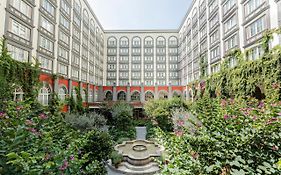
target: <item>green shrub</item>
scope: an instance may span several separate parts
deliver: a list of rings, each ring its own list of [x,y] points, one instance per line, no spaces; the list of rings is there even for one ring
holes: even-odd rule
[[[132,106],[131,106],[127,103],[120,102],[122,103],[117,103],[112,106],[111,111],[114,124],[114,126],[118,129],[119,129],[127,131],[132,126],[133,110]]]
[[[103,127],[106,123],[106,118],[105,120],[104,116],[94,112],[90,112],[92,113],[82,114],[84,115],[76,114],[72,114],[74,113],[68,114],[66,115],[65,120],[68,123],[73,127],[81,131],[88,131],[94,129],[99,129]]]
[[[117,168],[119,164],[123,161],[123,156],[116,151],[113,151],[111,155],[112,165],[113,165]]]
[[[160,127],[162,129],[166,131],[171,131],[173,130],[172,113],[174,109],[176,109],[181,108],[186,109],[187,107],[186,103],[181,99],[179,98],[172,98],[174,99],[164,100],[152,100],[146,103],[144,107],[146,113],[153,123]]]

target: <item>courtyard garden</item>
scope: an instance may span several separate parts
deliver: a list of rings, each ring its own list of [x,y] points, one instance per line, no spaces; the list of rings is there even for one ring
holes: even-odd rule
[[[105,165],[107,160],[111,159],[114,166],[118,165],[124,158],[113,149],[114,145],[136,138],[135,126],[146,126],[147,132],[147,138],[165,147],[165,151],[161,157],[155,161],[159,163],[160,169],[159,174],[168,175],[203,175],[207,174],[216,175],[259,175],[268,174],[277,175],[281,174],[281,46],[269,50],[267,46],[271,35],[265,35],[265,52],[263,57],[254,61],[245,61],[248,52],[242,53],[237,49],[227,56],[237,57],[238,63],[235,67],[229,67],[227,59],[222,65],[221,71],[208,77],[201,77],[201,81],[194,81],[188,85],[188,95],[190,100],[184,100],[180,98],[153,100],[147,101],[144,107],[147,118],[143,119],[136,119],[133,115],[133,107],[123,101],[110,105],[103,105],[98,113],[90,111],[87,106],[83,106],[80,95],[75,100],[70,96],[66,102],[61,102],[56,94],[52,94],[51,102],[47,107],[38,103],[37,97],[39,88],[43,85],[37,80],[40,72],[38,64],[20,63],[11,58],[5,47],[2,47],[0,61],[0,174],[26,174],[30,175],[45,174],[75,174],[100,175],[107,174]],[[17,86],[21,86],[25,93],[24,101],[17,101],[13,94],[14,90]],[[62,107],[67,104],[71,111],[67,113],[62,112]]]

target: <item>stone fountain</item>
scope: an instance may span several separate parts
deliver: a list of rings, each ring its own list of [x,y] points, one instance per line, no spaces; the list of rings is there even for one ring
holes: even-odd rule
[[[137,136],[137,140],[130,141],[126,141],[121,144],[115,146],[114,149],[120,153],[123,157],[123,162],[119,164],[119,166],[115,169],[115,168],[111,166],[110,168],[115,170],[116,173],[117,172],[124,174],[132,174],[130,175],[141,174],[143,175],[148,174],[154,174],[157,172],[159,172],[159,168],[158,163],[154,162],[154,158],[161,157],[162,154],[164,150],[163,146],[159,145],[154,142],[140,139]],[[137,132],[138,134],[138,129]]]
[[[125,174],[153,174],[159,171],[159,167],[157,163],[155,161],[154,163],[154,158],[160,157],[163,151],[164,151],[164,147],[157,144],[151,141],[143,140],[135,140],[131,141],[127,141],[115,146],[115,150],[119,152],[123,157],[123,162],[118,166],[117,170]]]

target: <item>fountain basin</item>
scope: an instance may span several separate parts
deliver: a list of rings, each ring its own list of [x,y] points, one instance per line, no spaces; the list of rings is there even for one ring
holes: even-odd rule
[[[124,158],[124,160],[133,165],[138,166],[143,166],[148,164],[153,161],[153,158],[160,157],[163,151],[164,151],[164,147],[157,144],[151,141],[143,140],[135,140],[131,141],[127,141],[115,146],[115,150],[122,154]]]

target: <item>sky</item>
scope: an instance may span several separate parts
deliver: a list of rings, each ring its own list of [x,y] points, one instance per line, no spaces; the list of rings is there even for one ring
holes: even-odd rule
[[[137,29],[178,29],[187,11],[192,0],[88,0],[99,21],[102,25],[105,30],[113,30],[128,29],[132,30]]]

